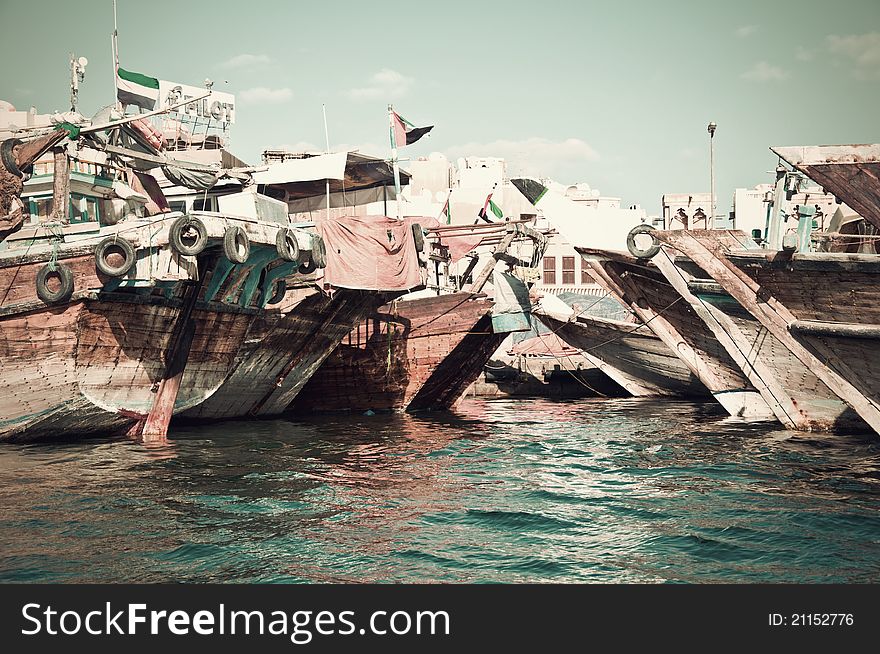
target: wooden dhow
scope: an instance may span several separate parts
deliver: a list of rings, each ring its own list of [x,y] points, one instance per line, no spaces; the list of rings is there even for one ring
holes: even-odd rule
[[[406,270],[406,276],[379,289],[338,287],[326,276],[316,284],[316,275],[352,244],[333,243],[329,254],[321,234],[290,224],[285,203],[256,193],[253,184],[227,197],[238,207],[250,207],[250,214],[209,211],[172,212],[148,170],[164,160],[161,152],[117,139],[98,164],[89,164],[88,174],[77,168],[85,151],[102,144],[82,141],[75,129],[35,140],[39,147],[12,140],[3,141],[3,180],[17,179],[47,148],[54,148],[54,169],[47,175],[55,205],[49,215],[31,214],[31,222],[24,221],[21,183],[3,181],[6,238],[0,245],[0,350],[2,354],[0,440],[23,440],[126,432],[147,441],[164,439],[172,416],[184,414],[205,419],[280,414],[321,362],[364,315],[389,299],[423,285],[414,235],[409,226],[375,224],[376,240],[387,244],[389,232],[397,239],[388,250],[395,270]],[[75,206],[89,208],[80,216],[72,216],[74,190],[85,193]],[[129,186],[102,171],[130,171]],[[59,145],[67,138],[78,144],[74,155]],[[132,211],[133,195],[146,205],[146,211]],[[219,172],[201,166],[193,170],[219,178]],[[144,170],[130,170],[131,161],[140,162]],[[30,186],[44,183],[35,175]]]
[[[751,421],[774,420],[775,414],[691,305],[692,298],[683,295],[670,284],[658,267],[626,253],[585,248],[576,248],[583,258],[589,274],[598,284],[641,319],[703,384],[730,415]]]
[[[509,333],[491,320],[495,301],[481,292],[499,262],[504,260],[510,266],[522,263],[530,267],[537,266],[544,246],[544,236],[520,223],[515,222],[493,225],[428,228],[428,240],[432,243],[431,257],[438,266],[449,263],[448,245],[457,235],[466,234],[476,246],[494,244],[492,256],[467,290],[448,292],[440,288],[441,276],[436,277],[436,295],[404,297],[380,308],[358,324],[310,380],[290,409],[295,412],[314,411],[409,411],[444,410],[453,407],[483,370],[486,363]],[[507,252],[512,243],[530,239],[535,255],[527,262],[518,260]]]

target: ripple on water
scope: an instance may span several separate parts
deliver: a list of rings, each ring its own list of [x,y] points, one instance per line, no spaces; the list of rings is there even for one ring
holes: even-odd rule
[[[179,427],[167,447],[147,448],[126,442],[89,441],[0,447],[0,562],[0,581],[39,582],[127,581],[402,582],[828,582],[880,582],[880,446],[874,437],[805,435],[727,420],[713,404],[631,399],[572,401],[467,399],[453,414],[338,416]]]

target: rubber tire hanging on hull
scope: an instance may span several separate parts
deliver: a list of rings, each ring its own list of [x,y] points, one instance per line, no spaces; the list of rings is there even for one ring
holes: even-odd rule
[[[122,277],[126,275],[136,263],[136,255],[135,250],[131,243],[123,237],[113,236],[109,236],[104,239],[96,246],[95,253],[95,262],[97,270],[105,275],[112,277]],[[116,248],[122,251],[125,258],[123,263],[118,266],[112,266],[105,258],[111,248]]]
[[[0,160],[5,169],[13,175],[20,178],[23,176],[23,172],[19,168],[13,151],[15,147],[22,144],[22,140],[13,138],[0,142]]]
[[[266,303],[267,305],[271,305],[276,304],[282,301],[286,293],[287,289],[286,279],[280,279],[276,281],[274,294],[270,297]]]
[[[422,252],[424,248],[425,242],[424,233],[421,225],[417,223],[412,223],[412,229],[416,251],[418,252]]]
[[[323,238],[319,235],[314,235],[313,239],[311,255],[311,259],[317,268],[326,268],[326,246]]]
[[[289,228],[283,227],[278,230],[276,238],[276,247],[279,257],[283,260],[291,262],[299,260],[300,255],[300,251],[298,242],[295,233]]]
[[[49,264],[44,265],[38,272],[35,281],[37,297],[47,304],[57,304],[68,301],[74,292],[74,280],[73,275],[69,267],[60,263],[56,263],[54,272],[51,270]],[[60,286],[55,292],[48,288],[48,280],[51,275],[57,275],[60,281]]]
[[[635,257],[639,259],[652,259],[660,250],[660,246],[652,234],[652,245],[646,248],[639,247],[636,241],[636,237],[641,234],[649,234],[656,230],[653,226],[646,224],[636,225],[628,234],[626,241],[627,247],[630,253]]]
[[[172,248],[181,255],[192,256],[197,255],[203,251],[207,245],[208,241],[207,229],[202,221],[198,217],[185,215],[178,218],[172,225],[169,232],[169,242]],[[196,233],[196,241],[189,246],[183,242],[184,230],[188,229],[194,229]]]
[[[250,253],[250,241],[245,231],[239,226],[233,225],[224,233],[224,253],[228,260],[237,264],[243,264],[248,260]]]

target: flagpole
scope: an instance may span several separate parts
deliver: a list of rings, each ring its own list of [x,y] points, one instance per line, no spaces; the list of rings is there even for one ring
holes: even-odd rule
[[[330,154],[329,134],[328,129],[326,113],[326,105],[322,102],[322,109],[323,115],[325,136],[326,154]],[[330,211],[331,207],[330,196],[330,180],[328,176],[326,183],[327,213],[327,219],[330,220]]]
[[[393,107],[390,103],[388,106],[392,153],[392,161],[395,186],[397,209],[397,217],[399,221],[402,218],[401,213],[401,201],[400,196],[401,190],[398,157],[398,145],[396,139],[396,134],[393,111]]]
[[[114,29],[112,35],[112,49],[114,73],[113,77],[117,110],[122,110],[121,103],[118,98],[118,68],[119,64],[118,47],[117,9],[117,5],[116,0],[113,0],[113,11]]]

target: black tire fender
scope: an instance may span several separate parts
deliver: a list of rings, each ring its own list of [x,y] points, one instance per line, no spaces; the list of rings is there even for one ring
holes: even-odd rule
[[[13,152],[14,148],[23,143],[20,139],[13,138],[0,141],[0,160],[7,171],[20,179],[23,175],[23,171],[18,167],[16,158]]]
[[[105,275],[112,277],[122,277],[126,275],[136,263],[136,254],[135,249],[131,243],[123,237],[113,236],[108,236],[97,244],[95,251],[95,263],[97,270]],[[107,257],[113,250],[122,252],[124,259],[123,263],[117,266],[113,266],[107,261]]]
[[[283,227],[278,230],[276,238],[276,249],[280,258],[286,261],[297,261],[300,256],[300,251],[298,242],[295,233],[289,228]]]
[[[72,296],[74,289],[74,280],[73,275],[69,267],[60,263],[56,263],[54,272],[51,270],[49,264],[44,265],[38,272],[35,282],[37,297],[47,304],[57,304],[65,302]],[[60,279],[60,287],[55,292],[48,288],[48,279],[54,275]]]
[[[282,278],[275,282],[275,289],[274,293],[268,300],[266,304],[272,305],[281,302],[286,294],[287,288],[286,280]]]
[[[636,237],[641,234],[649,234],[656,230],[653,226],[646,224],[642,224],[635,227],[628,233],[626,242],[629,252],[635,257],[641,259],[649,259],[654,257],[660,250],[660,245],[652,234],[652,242],[651,246],[644,248],[639,247],[636,242]]]
[[[420,224],[414,223],[411,225],[413,234],[415,247],[417,252],[422,252],[424,248],[425,244],[424,232]]]
[[[198,217],[185,215],[175,220],[170,229],[169,234],[169,242],[172,248],[177,252],[183,255],[192,256],[197,255],[203,251],[208,243],[208,239],[207,230],[204,224]],[[195,230],[195,240],[191,245],[184,242],[184,233]]]
[[[243,264],[248,260],[250,253],[250,241],[244,229],[237,225],[233,225],[226,230],[223,244],[225,256],[232,262],[238,264]]]
[[[303,275],[312,273],[318,268],[311,258],[308,261],[302,264],[298,268],[298,272]]]
[[[326,246],[323,238],[319,235],[313,235],[312,239],[311,262],[318,268],[326,268]]]

